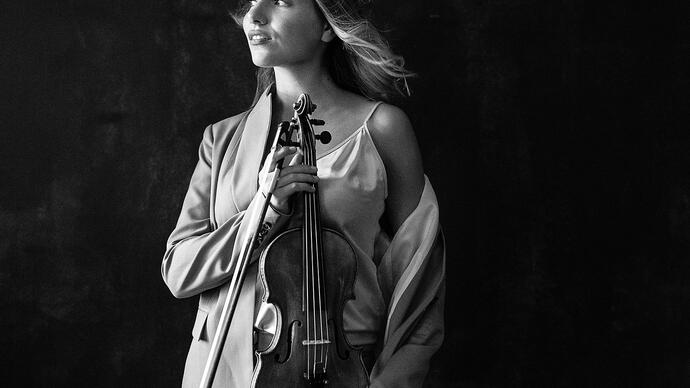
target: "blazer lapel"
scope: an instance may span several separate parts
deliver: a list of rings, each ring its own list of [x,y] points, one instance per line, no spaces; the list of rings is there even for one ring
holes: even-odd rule
[[[272,87],[268,87],[264,92],[247,117],[244,130],[238,146],[237,154],[231,176],[231,184],[232,196],[238,211],[246,210],[258,189],[258,175],[271,121],[272,106],[271,101],[271,93]]]

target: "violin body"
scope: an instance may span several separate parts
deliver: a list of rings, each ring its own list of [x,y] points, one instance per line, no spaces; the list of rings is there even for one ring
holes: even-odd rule
[[[273,340],[266,349],[257,349],[255,353],[257,361],[251,387],[367,387],[369,382],[360,350],[353,348],[346,340],[343,330],[343,310],[345,302],[354,298],[353,287],[356,274],[356,256],[350,244],[337,232],[326,228],[322,229],[323,253],[323,278],[321,282],[325,287],[325,308],[320,317],[315,317],[313,312],[307,313],[308,307],[303,300],[305,271],[302,259],[303,249],[302,227],[286,230],[273,240],[261,255],[259,265],[260,282],[263,288],[262,302],[271,305],[278,315],[278,329]],[[309,344],[309,340],[324,338],[325,328],[326,323],[330,344]],[[324,375],[320,375],[322,367]]]

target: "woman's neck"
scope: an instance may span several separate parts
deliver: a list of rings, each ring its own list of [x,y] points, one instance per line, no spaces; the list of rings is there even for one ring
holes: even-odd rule
[[[312,63],[299,66],[294,66],[289,68],[279,67],[274,68],[276,83],[276,94],[274,100],[274,108],[273,113],[279,117],[285,118],[292,115],[292,105],[302,93],[307,93],[317,106],[333,106],[342,92],[338,86],[332,80],[327,70],[319,63]]]

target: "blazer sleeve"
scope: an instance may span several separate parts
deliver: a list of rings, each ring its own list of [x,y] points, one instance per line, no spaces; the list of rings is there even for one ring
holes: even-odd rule
[[[177,223],[167,241],[166,249],[161,267],[162,277],[173,295],[177,298],[191,297],[209,289],[219,286],[225,282],[233,272],[239,255],[239,247],[247,231],[242,222],[248,214],[256,215],[264,196],[260,190],[256,192],[247,209],[241,210],[215,229],[211,220],[210,197],[212,186],[212,165],[214,145],[213,126],[209,125],[205,130],[199,149],[199,159],[193,172]],[[269,240],[286,217],[281,216],[269,207],[267,211],[264,226],[267,230],[262,246]]]

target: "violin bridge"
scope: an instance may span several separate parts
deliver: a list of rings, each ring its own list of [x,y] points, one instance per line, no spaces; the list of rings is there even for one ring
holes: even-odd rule
[[[307,346],[319,345],[330,344],[331,342],[330,340],[326,340],[320,339],[322,340],[306,340],[302,341],[302,345]]]

